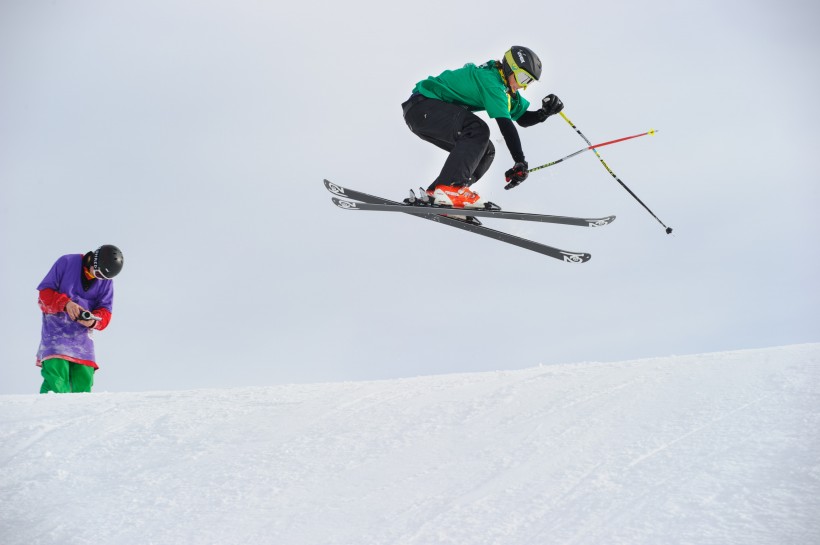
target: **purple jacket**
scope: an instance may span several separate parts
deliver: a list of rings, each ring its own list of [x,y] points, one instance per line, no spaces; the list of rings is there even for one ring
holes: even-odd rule
[[[61,357],[70,361],[91,364],[96,368],[92,330],[77,322],[71,320],[66,312],[62,311],[52,314],[43,312],[41,342],[37,354],[37,362],[53,357]],[[113,282],[109,280],[95,280],[86,292],[82,284],[83,266],[83,254],[69,254],[59,258],[37,288],[39,290],[50,289],[66,295],[73,301],[85,309],[92,310],[102,308],[112,311],[113,297]]]

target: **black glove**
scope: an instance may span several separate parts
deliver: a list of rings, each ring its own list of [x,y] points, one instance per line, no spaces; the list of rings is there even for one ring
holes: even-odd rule
[[[547,117],[557,114],[562,111],[564,106],[561,100],[554,94],[550,94],[542,99],[542,109],[545,113]]]
[[[505,172],[506,181],[509,182],[505,187],[505,191],[518,186],[528,178],[528,164],[525,160],[521,162],[517,162],[512,168]]]

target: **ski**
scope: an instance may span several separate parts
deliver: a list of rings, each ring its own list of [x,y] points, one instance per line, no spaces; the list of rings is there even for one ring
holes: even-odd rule
[[[588,261],[591,257],[590,253],[585,253],[568,251],[553,247],[507,233],[482,226],[475,225],[462,220],[452,218],[436,213],[424,213],[420,214],[412,213],[411,215],[474,233],[519,247],[569,263],[582,263]],[[335,195],[369,204],[393,205],[403,206],[397,202],[340,186],[325,179],[324,184],[327,190]]]
[[[556,224],[591,227],[597,227],[607,225],[615,220],[615,216],[610,216],[598,218],[585,218],[549,215],[499,210],[471,209],[455,209],[451,207],[446,207],[433,205],[387,204],[362,203],[347,201],[334,197],[333,201],[338,207],[349,210],[385,211],[392,212],[402,212],[411,214],[422,215],[433,213],[440,214],[450,214],[529,221]]]

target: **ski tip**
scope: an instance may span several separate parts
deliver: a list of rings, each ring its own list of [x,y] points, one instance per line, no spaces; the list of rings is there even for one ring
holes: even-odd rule
[[[337,207],[348,210],[360,210],[355,202],[343,200],[336,197],[331,197],[332,201]]]
[[[568,263],[585,263],[591,259],[591,254],[587,253],[567,252],[563,250],[563,260]]]
[[[598,227],[607,225],[611,223],[615,220],[616,216],[612,215],[614,216],[609,216],[596,219],[587,220],[589,227]]]
[[[327,190],[336,195],[346,196],[344,188],[333,183],[326,179],[324,179],[324,184]]]

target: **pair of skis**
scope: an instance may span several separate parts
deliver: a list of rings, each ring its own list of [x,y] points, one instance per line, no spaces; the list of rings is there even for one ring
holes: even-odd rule
[[[448,216],[454,212],[461,214],[467,213],[471,216],[509,219],[589,227],[605,226],[615,220],[615,215],[599,218],[584,218],[535,214],[497,210],[463,210],[431,205],[420,206],[400,203],[340,186],[325,179],[324,184],[328,191],[337,196],[331,199],[338,207],[347,210],[361,210],[402,212],[478,234],[570,263],[584,263],[592,257],[589,253],[567,251],[486,227]]]

